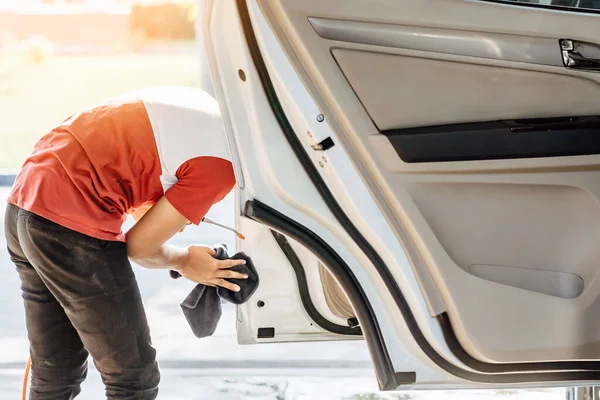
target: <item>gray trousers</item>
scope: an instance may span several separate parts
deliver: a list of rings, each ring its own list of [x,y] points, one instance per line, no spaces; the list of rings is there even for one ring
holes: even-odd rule
[[[20,277],[32,363],[32,379],[29,398],[33,400],[71,400],[80,393],[80,385],[87,376],[87,358],[91,355],[105,385],[107,399],[151,400],[157,398],[160,375],[138,286],[128,258],[125,243],[101,240],[78,233],[10,204],[6,211],[6,233],[8,249]]]

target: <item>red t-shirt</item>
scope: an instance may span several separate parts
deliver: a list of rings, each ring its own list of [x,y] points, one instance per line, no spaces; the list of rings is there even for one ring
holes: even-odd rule
[[[25,162],[9,197],[9,202],[70,229],[99,239],[125,241],[121,227],[127,215],[141,206],[153,204],[164,195],[181,214],[194,224],[198,224],[213,204],[223,199],[234,186],[235,178],[216,100],[200,90],[180,87],[157,87],[116,97],[72,116],[41,139]]]

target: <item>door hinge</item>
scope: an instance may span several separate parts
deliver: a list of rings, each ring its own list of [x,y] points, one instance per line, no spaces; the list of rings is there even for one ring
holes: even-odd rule
[[[331,137],[327,137],[319,143],[311,146],[315,151],[325,151],[333,147],[335,144],[332,138]]]

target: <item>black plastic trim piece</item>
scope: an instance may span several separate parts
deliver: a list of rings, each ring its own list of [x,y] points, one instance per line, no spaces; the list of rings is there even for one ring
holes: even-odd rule
[[[551,157],[600,154],[600,117],[594,116],[478,122],[391,130],[383,131],[402,160],[409,163],[438,162]]]
[[[257,337],[259,339],[270,339],[275,337],[275,328],[271,327],[265,327],[261,328],[258,328]]]
[[[551,5],[547,5],[535,3],[527,3],[519,2],[512,0],[478,0],[481,1],[514,6],[517,7],[538,8],[567,12],[575,13],[596,14],[600,14],[600,9],[586,8],[582,8],[569,6]]]
[[[469,371],[450,362],[437,352],[426,339],[417,322],[403,294],[389,269],[380,256],[347,216],[329,189],[300,142],[284,112],[269,75],[254,33],[247,6],[246,0],[236,0],[247,44],[267,98],[284,135],[311,181],[335,217],[358,246],[371,261],[382,277],[404,318],[408,328],[422,351],[439,367],[453,375],[466,380],[483,383],[530,383],[537,382],[587,380],[600,381],[600,370],[588,371],[568,371],[550,364],[550,370],[562,369],[558,372],[527,372],[496,375]],[[255,200],[246,204],[246,216],[254,219],[293,238],[315,253],[332,271],[340,283],[344,282],[343,288],[352,300],[370,349],[380,386],[384,389],[397,387],[402,383],[397,381],[397,377],[374,313],[358,282],[345,263],[329,245],[311,231],[277,211]],[[518,363],[504,364],[513,371],[523,371]],[[537,363],[534,371],[545,371],[547,363]],[[350,282],[354,287],[347,286]]]
[[[330,149],[335,146],[335,144],[331,137],[324,138],[321,142],[314,146],[312,147],[316,150],[325,151]]]
[[[416,373],[414,372],[396,372],[395,374],[395,378],[396,382],[398,382],[402,385],[407,385],[414,384],[416,381]]]
[[[353,318],[349,318],[347,321],[349,327],[356,327],[360,325],[358,319],[354,317]]]
[[[312,301],[303,264],[288,241],[285,236],[275,231],[271,230],[273,236],[279,247],[282,251],[295,272],[298,284],[300,297],[304,307],[311,319],[320,327],[325,330],[335,334],[344,335],[361,336],[362,333],[359,327],[354,327],[339,325],[330,321],[319,312]]]

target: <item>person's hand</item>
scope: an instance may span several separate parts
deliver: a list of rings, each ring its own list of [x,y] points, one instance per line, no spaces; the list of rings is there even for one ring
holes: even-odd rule
[[[239,286],[228,281],[225,279],[247,279],[248,276],[228,269],[235,266],[245,264],[245,260],[218,260],[212,257],[216,254],[213,249],[203,246],[196,246],[192,245],[187,248],[187,255],[183,259],[182,263],[176,269],[182,276],[192,281],[209,286],[220,286],[235,292],[240,290]]]

